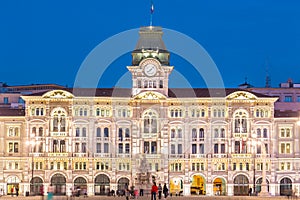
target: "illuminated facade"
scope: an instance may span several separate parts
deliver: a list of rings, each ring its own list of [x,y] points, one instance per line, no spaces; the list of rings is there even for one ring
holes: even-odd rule
[[[140,33],[140,38],[136,48],[132,53],[132,66],[127,67],[132,75],[132,89],[126,89],[58,89],[22,96],[25,102],[25,110],[1,108],[0,127],[0,139],[3,145],[0,146],[0,155],[2,159],[0,166],[0,186],[9,195],[12,187],[20,189],[21,194],[28,192],[39,194],[43,185],[45,194],[51,184],[56,194],[69,194],[72,188],[80,187],[82,191],[87,190],[88,195],[104,195],[110,190],[124,189],[125,183],[139,188],[142,182],[149,189],[153,180],[159,183],[169,183],[170,193],[188,195],[247,195],[249,188],[255,187],[259,193],[262,176],[264,146],[266,151],[266,164],[268,188],[271,195],[282,195],[291,189],[299,191],[300,182],[299,177],[300,160],[298,116],[290,112],[275,111],[274,104],[278,98],[239,89],[205,89],[199,88],[173,89],[168,87],[168,78],[173,68],[169,63],[169,53],[163,43],[161,27],[142,27]]]

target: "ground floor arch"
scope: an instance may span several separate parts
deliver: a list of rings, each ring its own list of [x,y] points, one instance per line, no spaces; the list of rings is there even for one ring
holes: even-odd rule
[[[280,181],[280,195],[287,195],[291,193],[292,191],[292,180],[290,178],[284,177],[286,178],[282,178]]]
[[[249,187],[249,182],[248,178],[244,175],[240,174],[241,175],[237,175],[234,179],[234,195],[237,196],[248,195]]]
[[[66,193],[66,179],[64,175],[60,174],[56,174],[51,177],[51,190],[52,190],[54,195],[65,195]]]
[[[219,178],[215,178],[213,182],[213,191],[214,195],[226,195],[226,182],[224,178],[218,177]]]
[[[74,181],[74,189],[80,193],[78,194],[83,194],[87,192],[87,182],[85,178],[81,177],[77,177]]]
[[[204,177],[200,175],[194,175],[192,178],[191,182],[191,186],[190,190],[192,195],[206,195],[206,181]]]
[[[256,182],[255,187],[255,191],[256,193],[260,193],[261,192],[261,188],[262,178],[259,178]],[[269,180],[268,179],[266,180],[267,184],[267,189],[269,193]]]
[[[123,177],[119,179],[118,182],[117,189],[120,190],[126,190],[124,189],[129,188],[129,179],[125,177]]]
[[[43,180],[39,177],[33,177],[35,178],[31,179],[30,186],[30,191],[32,195],[40,195],[41,193],[42,191],[43,193]]]
[[[108,176],[104,174],[98,174],[100,175],[96,176],[95,181],[95,186],[94,184],[95,190],[95,195],[107,195],[109,193],[110,189],[110,180]]]
[[[12,194],[16,194],[17,190],[19,190],[19,186],[20,180],[17,176],[11,176],[7,178],[7,189],[6,193],[9,195]]]
[[[170,179],[169,191],[170,195],[176,195],[174,196],[181,194],[183,191],[183,179],[179,177],[175,177]]]

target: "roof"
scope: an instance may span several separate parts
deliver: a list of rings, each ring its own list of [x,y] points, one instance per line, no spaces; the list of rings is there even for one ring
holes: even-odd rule
[[[171,98],[191,98],[196,97],[200,98],[219,97],[224,97],[230,94],[238,91],[242,91],[249,92],[249,91],[237,88],[228,88],[224,89],[218,88],[169,88],[168,95]],[[71,93],[75,96],[80,97],[117,97],[130,98],[131,96],[131,92],[132,92],[131,88],[69,88],[64,90]],[[271,97],[266,95],[258,93],[252,92],[251,93],[258,97],[262,98],[267,97],[265,98]],[[43,92],[42,92],[26,95],[27,96],[43,96],[47,91]]]
[[[1,107],[0,110],[0,116],[25,116],[25,110],[23,109],[17,109],[13,108],[15,109],[8,107],[10,108],[5,107]]]
[[[163,50],[167,50],[165,45],[162,39],[163,31],[162,32],[162,27],[152,26],[149,26],[145,27],[141,27],[139,33],[139,39],[135,48],[135,50],[140,49],[151,49],[155,50],[158,49]]]

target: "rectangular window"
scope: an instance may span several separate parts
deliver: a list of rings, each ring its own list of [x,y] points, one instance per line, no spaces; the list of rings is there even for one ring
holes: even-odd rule
[[[123,144],[122,143],[118,145],[118,153],[121,153],[119,154],[123,153]]]
[[[86,153],[86,143],[82,143],[82,153]]]
[[[67,162],[64,162],[64,170],[67,170]]]
[[[197,144],[192,144],[192,154],[197,154]]]
[[[224,154],[225,154],[225,144],[221,144],[221,153]]]
[[[217,154],[218,154],[218,144],[214,144],[214,153]]]
[[[204,154],[204,144],[200,144],[199,147],[199,152],[200,154]]]
[[[284,102],[292,102],[292,96],[285,96],[284,98]]]
[[[104,153],[109,153],[109,144],[108,143],[104,143]]]
[[[300,102],[300,96],[297,96],[297,97],[296,101],[299,102]]]
[[[236,170],[236,163],[233,163],[233,170]]]
[[[171,144],[171,154],[175,154],[175,145],[173,144]]]
[[[130,153],[130,144],[125,144],[125,153],[128,154]]]
[[[97,143],[96,146],[96,153],[101,153],[101,143]]]
[[[182,154],[182,144],[178,144],[178,154]]]

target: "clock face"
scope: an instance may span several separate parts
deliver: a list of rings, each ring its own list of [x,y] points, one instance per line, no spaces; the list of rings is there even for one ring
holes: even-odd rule
[[[151,64],[147,64],[144,68],[144,71],[145,75],[150,76],[154,76],[156,74],[157,70],[156,66],[155,65],[150,63]]]

